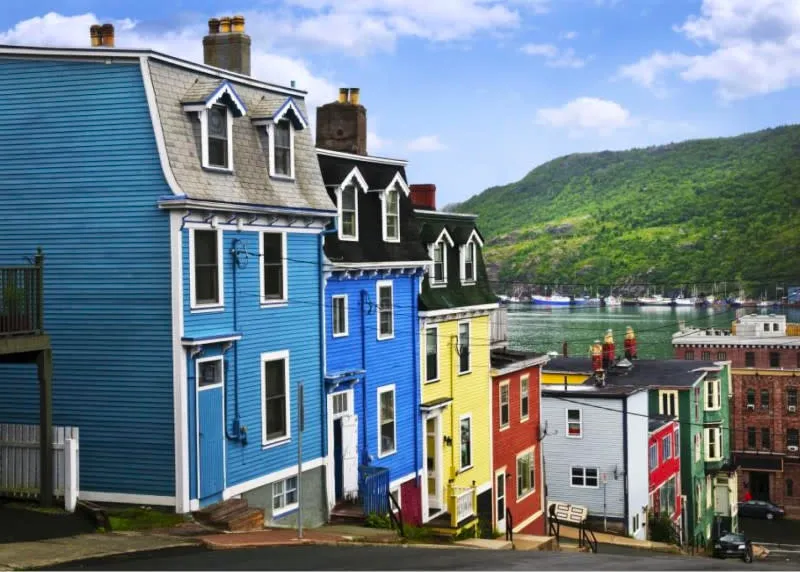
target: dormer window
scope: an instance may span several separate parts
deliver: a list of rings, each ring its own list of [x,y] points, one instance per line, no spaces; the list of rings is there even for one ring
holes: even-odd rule
[[[433,282],[434,284],[446,282],[446,261],[447,255],[445,241],[439,241],[434,248],[434,263]]]
[[[477,250],[478,246],[483,246],[483,242],[477,231],[473,229],[468,238],[465,244],[460,247],[460,266],[461,282],[466,285],[476,284],[477,279]]]
[[[287,120],[283,120],[275,124],[274,129],[274,170],[276,175],[284,176],[293,178],[293,151],[292,144],[293,136],[291,123]]]
[[[340,217],[341,225],[340,230],[341,238],[357,240],[358,236],[357,214],[358,210],[357,192],[354,185],[350,184],[342,188],[340,203]]]
[[[219,105],[214,105],[207,111],[208,133],[207,137],[208,161],[208,166],[226,169],[230,169],[229,154],[229,139],[228,111],[225,106]]]
[[[384,240],[391,242],[396,242],[400,240],[400,217],[399,213],[400,209],[399,192],[393,188],[386,192],[384,203]]]
[[[465,261],[464,259],[465,273],[464,278],[466,282],[474,282],[476,278],[475,275],[475,243],[468,243],[465,248]]]

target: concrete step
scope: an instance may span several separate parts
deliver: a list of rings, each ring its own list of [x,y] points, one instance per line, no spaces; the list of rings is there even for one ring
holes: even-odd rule
[[[523,534],[519,534],[515,533],[513,537],[514,550],[523,550],[527,551],[531,550],[536,551],[552,551],[557,550],[557,545],[555,537]]]
[[[343,524],[358,525],[362,524],[366,521],[366,517],[364,513],[363,508],[359,505],[348,503],[341,503],[333,508],[329,515],[329,522],[332,524]]]
[[[590,548],[587,546],[580,547],[577,542],[570,539],[566,539],[562,537],[559,540],[557,544],[558,548],[558,551],[565,552],[590,552]]]
[[[455,542],[456,545],[464,547],[494,550],[511,550],[513,547],[512,542],[501,539],[471,538]]]

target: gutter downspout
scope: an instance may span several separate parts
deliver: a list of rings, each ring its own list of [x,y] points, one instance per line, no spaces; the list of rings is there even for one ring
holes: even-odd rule
[[[363,427],[362,452],[362,464],[369,465],[370,457],[368,450],[368,439],[367,432],[368,426],[367,419],[367,376],[366,339],[365,316],[367,301],[369,295],[367,291],[363,289],[360,292],[361,305],[360,318],[361,340],[361,365],[363,373],[362,376],[362,421],[361,426]]]
[[[450,338],[451,351],[450,384],[450,397],[455,403],[454,394],[454,374],[455,360],[453,357],[454,349],[456,356],[458,356],[457,343],[458,337],[453,334]],[[453,439],[455,436],[455,411],[451,409],[451,440],[450,444],[451,452],[451,469],[454,474],[453,478],[451,480],[451,484],[455,481],[455,476],[458,472],[455,462],[455,448],[453,445]]]
[[[624,495],[624,507],[625,529],[628,530],[629,524],[629,501],[628,478],[628,402],[628,398],[624,397],[622,401],[622,416],[623,438],[623,473]]]
[[[412,343],[412,352],[414,368],[414,390],[412,419],[414,426],[414,448],[415,470],[416,475],[415,482],[418,488],[420,485],[420,472],[423,466],[421,455],[419,439],[420,425],[422,421],[422,416],[420,412],[420,390],[416,389],[421,387],[421,371],[418,352],[419,348],[419,322],[417,313],[418,297],[418,289],[417,282],[419,278],[416,271],[411,276],[411,299]]]
[[[238,342],[234,342],[234,417],[232,427],[232,436],[228,431],[227,420],[225,423],[225,436],[230,440],[241,441],[245,444],[240,426],[239,401],[239,369]],[[238,248],[242,240],[236,237],[231,243],[232,267],[233,299],[232,317],[233,321],[233,330],[238,333],[238,315],[237,308],[238,304],[237,287]],[[227,388],[224,388],[223,395],[227,397]],[[227,403],[224,403],[225,409],[225,414],[227,414]],[[225,363],[226,371],[228,363],[226,359]]]

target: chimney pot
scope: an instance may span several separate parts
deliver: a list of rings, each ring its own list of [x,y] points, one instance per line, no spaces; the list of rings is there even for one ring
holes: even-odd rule
[[[219,33],[220,29],[220,20],[216,18],[212,18],[208,20],[208,34],[215,34]]]
[[[115,47],[115,34],[114,27],[111,23],[107,23],[102,25],[101,30],[101,42],[103,47]]]
[[[365,107],[359,104],[359,90],[355,88],[340,88],[337,101],[317,107],[316,146],[320,148],[360,155],[367,155],[367,115]]]
[[[429,210],[436,210],[436,184],[412,184],[410,187],[410,198],[413,205],[418,208]]]
[[[353,105],[359,105],[360,95],[360,88],[350,88],[349,93],[350,93],[349,102]]]
[[[91,25],[90,28],[90,38],[92,47],[99,47],[101,44],[101,25]]]
[[[221,18],[220,19],[220,33],[231,33],[231,18],[226,16]]]
[[[349,98],[348,92],[348,88],[340,88],[339,91],[338,102],[341,103],[347,103],[347,102]]]
[[[244,16],[240,15],[234,15],[231,20],[232,28],[232,32],[237,33],[244,33],[245,29],[245,20]]]

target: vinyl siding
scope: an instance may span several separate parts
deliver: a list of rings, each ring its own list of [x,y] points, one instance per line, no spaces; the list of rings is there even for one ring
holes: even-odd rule
[[[243,338],[225,354],[226,371],[225,386],[227,431],[231,432],[236,415],[237,371],[236,354],[238,350],[238,395],[240,424],[247,428],[247,444],[226,438],[226,488],[297,464],[297,390],[299,382],[304,382],[305,428],[303,435],[303,462],[324,457],[323,432],[323,388],[321,376],[321,307],[319,258],[320,238],[317,234],[287,233],[288,304],[277,307],[260,307],[259,233],[254,231],[223,231],[224,309],[208,313],[192,312],[190,302],[189,229],[183,229],[183,250],[184,336],[201,337],[239,332]],[[261,384],[261,353],[289,351],[290,422],[291,439],[284,444],[262,449]],[[191,498],[197,498],[197,478],[194,362],[189,358],[188,367],[190,484]],[[246,263],[236,268],[236,290],[233,286],[232,242],[238,238],[249,255]],[[219,346],[207,349],[209,356],[219,352]],[[238,318],[234,325],[234,304]]]
[[[0,59],[0,91],[6,112],[0,128],[0,169],[2,176],[0,211],[4,226],[0,247],[0,264],[20,264],[41,245],[45,254],[44,321],[53,346],[53,423],[80,427],[80,488],[86,491],[173,496],[174,490],[173,399],[171,332],[169,214],[157,210],[157,197],[170,193],[162,172],[138,63],[119,63]],[[38,423],[38,384],[34,365],[0,367],[3,395],[0,404],[0,421]]]
[[[489,316],[480,316],[467,319],[471,325],[471,373],[458,375],[458,355],[453,338],[457,338],[459,320],[448,320],[428,323],[438,325],[439,353],[439,381],[431,383],[422,383],[422,401],[426,402],[445,397],[452,397],[453,402],[442,411],[442,435],[452,437],[452,446],[444,445],[442,453],[443,469],[443,481],[453,478],[456,487],[469,487],[474,483],[479,487],[493,480],[491,437],[491,389],[489,339]],[[460,434],[459,419],[466,414],[472,414],[472,468],[460,473]],[[425,319],[421,335],[422,374],[424,379],[425,336]]]
[[[368,278],[350,279],[329,278],[326,285],[326,300],[327,374],[365,369],[367,374],[354,385],[354,412],[359,418],[359,462],[389,468],[392,481],[421,469],[421,440],[419,427],[418,386],[419,373],[413,355],[418,349],[416,303],[418,288],[418,278],[414,276],[377,275]],[[396,453],[379,458],[378,409],[378,388],[393,384],[395,388]],[[394,322],[394,338],[383,340],[377,340],[377,283],[381,280],[391,280],[393,284]],[[332,296],[347,294],[348,336],[333,338]],[[367,298],[362,306],[362,291]],[[365,344],[362,358],[362,338]]]
[[[630,533],[635,533],[635,537],[641,540],[646,540],[647,509],[642,510],[649,505],[649,470],[648,447],[648,391],[643,391],[627,397],[628,457],[627,475],[628,489],[628,528]],[[640,527],[637,531],[632,530],[632,519],[638,512]],[[613,479],[613,471],[608,478]]]

